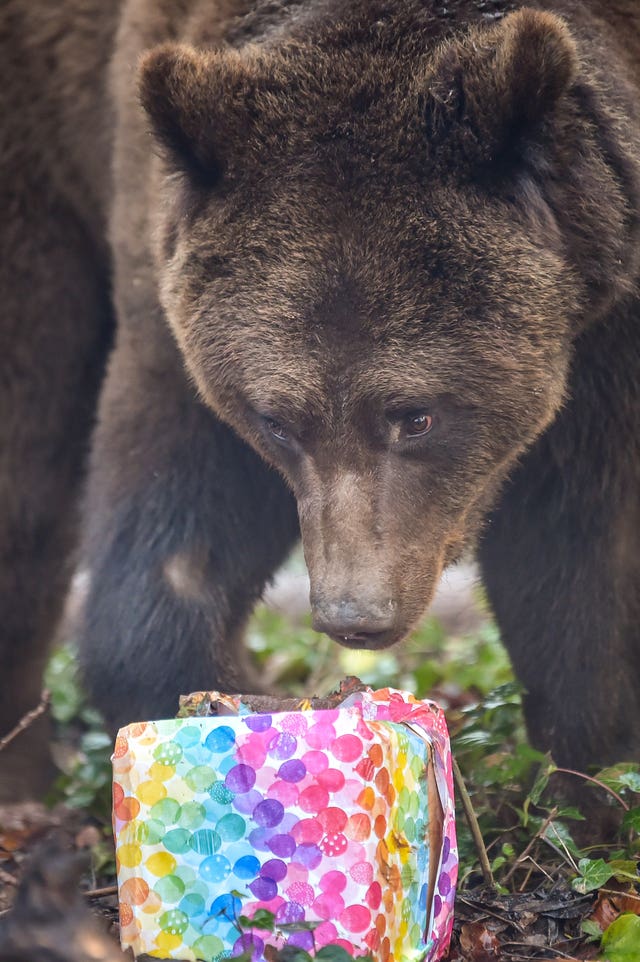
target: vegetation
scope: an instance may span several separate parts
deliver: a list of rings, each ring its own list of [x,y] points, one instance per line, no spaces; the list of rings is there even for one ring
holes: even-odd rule
[[[356,675],[375,688],[392,685],[438,701],[446,710],[454,748],[480,826],[495,883],[493,890],[480,870],[477,847],[461,810],[458,820],[462,920],[457,923],[457,945],[466,953],[451,959],[574,958],[629,962],[640,960],[640,901],[637,866],[640,849],[640,766],[622,765],[591,775],[584,788],[597,782],[612,812],[620,811],[621,825],[615,844],[604,844],[594,836],[585,847],[584,817],[578,808],[567,806],[554,796],[554,762],[527,745],[522,716],[520,692],[493,624],[487,619],[471,638],[446,638],[441,624],[430,618],[401,648],[379,653],[349,651],[314,633],[306,622],[295,624],[262,606],[251,623],[248,642],[269,684],[299,695],[331,691],[345,675]],[[103,829],[103,840],[95,854],[103,875],[110,872],[110,790],[109,739],[101,729],[97,715],[87,707],[74,677],[72,649],[67,645],[53,654],[45,681],[52,694],[52,711],[58,725],[57,759],[62,771],[52,799],[87,811]],[[525,927],[519,898],[534,891],[543,915],[547,906],[551,918],[573,919],[570,936],[563,921],[559,954],[540,954],[539,926]],[[524,935],[519,954],[510,955],[498,924],[491,929],[491,915],[503,918]],[[553,916],[549,900],[572,906],[573,913]],[[486,954],[487,938],[495,940],[495,954]],[[325,962],[343,962],[340,958],[328,955]]]

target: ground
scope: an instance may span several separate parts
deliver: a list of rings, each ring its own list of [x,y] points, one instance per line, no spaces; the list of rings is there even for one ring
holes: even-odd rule
[[[331,690],[344,675],[355,674],[376,688],[390,684],[436,699],[446,710],[455,751],[486,848],[484,878],[478,851],[458,797],[461,871],[454,938],[448,962],[513,962],[556,959],[640,961],[640,887],[636,868],[640,842],[640,767],[627,765],[588,776],[570,775],[583,784],[585,800],[593,787],[623,819],[615,844],[604,845],[577,809],[564,806],[553,794],[553,762],[527,746],[520,708],[520,695],[495,628],[484,608],[472,567],[450,573],[430,616],[406,644],[384,653],[358,653],[340,649],[308,628],[304,573],[295,557],[252,621],[249,633],[250,646],[269,684],[299,694]],[[0,810],[0,926],[10,927],[0,943],[0,961],[16,927],[32,931],[36,914],[45,932],[38,944],[48,944],[67,962],[84,962],[86,955],[73,955],[77,932],[91,933],[96,959],[109,962],[119,957],[115,943],[95,932],[88,906],[115,936],[118,929],[110,819],[110,742],[74,680],[74,651],[68,642],[53,653],[46,680],[57,731],[53,751],[61,775],[46,805],[18,805]],[[60,852],[70,849],[85,853],[86,866],[79,868]]]

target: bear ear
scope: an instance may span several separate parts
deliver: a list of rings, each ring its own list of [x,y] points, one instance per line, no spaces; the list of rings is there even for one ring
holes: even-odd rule
[[[239,89],[246,85],[247,78],[238,57],[225,53],[200,51],[188,45],[167,44],[150,50],[140,61],[138,82],[140,101],[148,116],[153,133],[171,167],[185,173],[201,187],[216,187],[224,177],[228,164],[227,149],[234,132],[230,128],[233,123],[233,107],[237,107]]]
[[[439,146],[447,143],[460,156],[475,166],[508,162],[517,158],[528,140],[535,137],[543,122],[551,116],[577,75],[578,61],[576,46],[563,20],[552,14],[525,8],[507,16],[495,26],[474,29],[463,39],[446,42],[436,56],[427,99],[428,134],[437,158]]]

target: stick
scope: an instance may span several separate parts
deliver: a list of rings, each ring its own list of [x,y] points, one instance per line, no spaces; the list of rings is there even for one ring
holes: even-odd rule
[[[530,854],[537,841],[545,834],[546,830],[557,815],[558,809],[553,808],[547,819],[542,824],[523,852],[512,865],[504,878],[503,883],[506,886],[511,879],[521,863],[525,861]]]
[[[463,807],[476,849],[485,883],[493,889],[497,888],[495,882],[482,836],[477,818],[456,759],[452,757],[454,779]]]
[[[82,893],[85,898],[101,898],[117,894],[118,890],[118,885],[113,885],[111,886],[89,890]]]
[[[47,689],[42,692],[40,702],[36,708],[28,712],[9,733],[0,740],[0,752],[4,750],[15,738],[29,727],[41,716],[46,712],[49,706],[51,696]]]
[[[13,876],[9,873],[1,869],[0,870],[0,881],[7,885],[14,886],[18,886],[18,880]]]

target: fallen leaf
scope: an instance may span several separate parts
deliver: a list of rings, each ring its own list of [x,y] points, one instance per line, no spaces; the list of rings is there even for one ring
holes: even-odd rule
[[[463,923],[460,934],[460,944],[463,951],[468,954],[469,962],[492,962],[499,957],[500,945],[497,936],[483,922]]]

